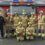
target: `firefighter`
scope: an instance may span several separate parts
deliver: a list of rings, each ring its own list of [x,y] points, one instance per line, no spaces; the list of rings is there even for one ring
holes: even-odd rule
[[[42,9],[39,13],[38,18],[38,27],[39,29],[42,24],[43,22],[42,14],[43,16],[43,12]]]
[[[28,19],[27,15],[22,15],[21,19],[22,21],[22,26],[26,28],[28,23]]]
[[[41,36],[41,37],[44,36],[44,33],[41,33],[44,32],[44,25],[45,25],[45,21],[44,21],[45,20],[45,16],[43,15],[43,11],[42,10],[39,12],[39,15],[38,15],[38,29],[39,29],[39,31],[38,30],[39,34],[38,35]],[[42,35],[42,36],[41,35]]]
[[[17,13],[16,13],[14,17],[14,27],[16,28],[17,27],[19,22],[20,22],[20,18]]]
[[[45,16],[43,11],[42,18],[42,24],[41,29],[42,37],[44,40],[45,36]]]
[[[36,18],[36,15],[33,13],[31,13],[31,17],[29,17],[29,23],[31,21],[33,24]]]
[[[16,36],[18,37],[16,37],[18,41],[20,40],[24,40],[25,32],[25,28],[22,26],[22,22],[19,22],[19,25],[16,29]]]
[[[8,36],[7,35],[6,31],[7,31],[8,19],[8,15],[6,14],[4,15],[5,19],[4,17],[5,21],[4,29],[5,33],[4,37]]]
[[[42,15],[42,26],[41,27],[42,37],[45,37],[45,33],[44,35],[45,29],[45,15]]]
[[[31,21],[30,23],[28,21],[28,27],[26,29],[26,39],[34,39],[33,35],[35,35],[35,30],[34,25],[33,27],[31,23],[30,25]]]
[[[26,39],[30,39],[31,34],[30,29],[31,25],[29,25],[26,29]]]
[[[10,16],[6,14],[5,17],[5,28],[4,26],[5,30],[5,36],[3,36],[7,38],[9,35],[8,34],[10,33],[8,33],[10,26]]]
[[[37,23],[38,25],[36,14],[32,13],[31,16],[30,18],[29,16],[29,23],[33,26],[34,26],[35,30],[37,30]],[[32,23],[30,23],[30,22],[31,22]]]
[[[17,23],[19,23],[21,19],[20,16],[16,13],[17,14],[13,15],[13,19],[14,27],[15,31],[14,34],[16,37],[16,28],[19,24]]]

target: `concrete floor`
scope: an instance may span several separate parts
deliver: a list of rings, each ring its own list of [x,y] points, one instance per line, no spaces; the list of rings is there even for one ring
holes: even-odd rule
[[[18,42],[16,39],[12,39],[8,38],[9,39],[0,39],[0,45],[45,45],[45,40],[34,40],[36,41],[32,40],[34,41],[29,41],[25,40],[27,41],[22,41]],[[1,34],[0,36],[1,38]]]
[[[0,39],[0,45],[45,45],[45,40],[41,40],[33,41],[21,41],[19,42],[15,39]]]

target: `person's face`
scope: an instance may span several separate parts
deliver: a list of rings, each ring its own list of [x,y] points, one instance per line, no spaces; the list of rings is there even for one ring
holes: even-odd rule
[[[43,15],[43,12],[40,12],[39,15]]]

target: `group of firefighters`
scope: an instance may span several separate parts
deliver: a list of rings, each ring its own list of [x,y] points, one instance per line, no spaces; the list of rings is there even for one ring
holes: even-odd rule
[[[5,26],[4,27],[7,27],[5,28],[5,33],[7,33],[7,34],[4,34],[9,36],[9,33],[7,33],[7,30],[10,30],[11,29],[11,30],[14,29],[14,31],[11,31],[14,32],[13,35],[16,35],[16,38],[17,40],[24,40],[26,38],[26,39],[34,39],[35,37],[42,37],[42,38],[45,37],[45,15],[43,14],[43,11],[40,11],[39,14],[37,15],[33,13],[31,13],[31,15],[19,15],[17,13],[15,15],[7,16],[5,17],[5,20],[6,20]],[[11,32],[10,35],[11,35]],[[11,28],[10,27],[11,27]],[[9,28],[10,28],[10,29]]]
[[[13,15],[8,15],[6,14],[4,15],[4,21],[5,21],[5,24],[4,24],[4,37],[9,36],[9,35],[13,35],[16,36],[16,38],[17,40],[24,40],[26,38],[26,39],[34,39],[35,37],[42,37],[43,38],[45,37],[45,15],[44,15],[43,11],[40,11],[39,14],[36,15],[37,14],[31,13],[31,15],[19,15],[17,13]],[[12,31],[12,33],[8,33]],[[12,33],[14,33],[12,34]]]
[[[5,30],[5,34],[8,30],[11,30],[14,29],[14,32],[13,35],[16,35],[17,40],[24,40],[24,38],[26,36],[26,39],[30,39],[33,38],[33,35],[35,35],[35,31],[37,27],[37,16],[34,14],[28,16],[28,15],[19,15],[16,13],[15,15],[9,16],[8,15],[5,17],[6,22],[4,27],[6,27],[4,30]],[[8,35],[8,33],[4,35]],[[10,27],[11,27],[11,28]],[[10,28],[10,29],[9,28]]]

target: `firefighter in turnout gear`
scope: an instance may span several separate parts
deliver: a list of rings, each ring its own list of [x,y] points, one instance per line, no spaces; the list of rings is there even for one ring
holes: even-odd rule
[[[15,13],[14,20],[14,27],[16,28],[17,27],[19,22],[20,22],[20,18],[17,13],[16,15]]]
[[[43,23],[44,21],[43,20],[44,16],[41,15],[43,15],[43,11],[40,11],[38,17],[38,28],[40,28],[40,27]]]
[[[7,28],[8,20],[8,15],[3,15],[5,16],[4,20],[5,18],[5,23],[4,27],[5,33],[4,37],[8,36],[7,35],[6,30],[7,32]]]
[[[42,24],[41,29],[42,37],[45,38],[45,15],[42,15]]]
[[[29,24],[27,28],[26,29],[26,39],[34,39],[33,35],[35,35],[35,29],[34,28],[31,24],[27,23]]]
[[[21,19],[22,21],[22,26],[26,28],[28,23],[28,19],[27,15],[22,15]]]
[[[28,22],[29,20],[28,25],[29,29],[34,31],[32,31],[32,36],[31,37],[34,38],[34,36],[38,35],[36,34],[37,22],[36,23],[37,19],[36,21],[36,16],[33,12],[31,15],[31,17],[29,17]],[[30,26],[31,26],[31,27],[30,28]],[[30,39],[31,39],[32,38],[30,38]]]
[[[19,26],[19,22],[21,21],[20,17],[17,13],[13,16],[14,28],[15,30],[14,35],[16,35],[16,27]]]
[[[43,11],[42,10],[39,12],[38,19],[38,27],[40,34],[37,34],[42,36],[40,37],[44,37],[45,35],[44,33],[45,31],[44,32],[45,28],[44,30],[45,24],[45,15],[43,15]]]
[[[25,33],[25,29],[22,25],[22,22],[19,22],[19,26],[17,26],[16,31],[16,37],[18,41],[20,40],[24,40]]]
[[[35,14],[34,15],[32,12],[31,17],[29,17],[29,22],[32,22],[33,25],[35,22],[36,17]]]

